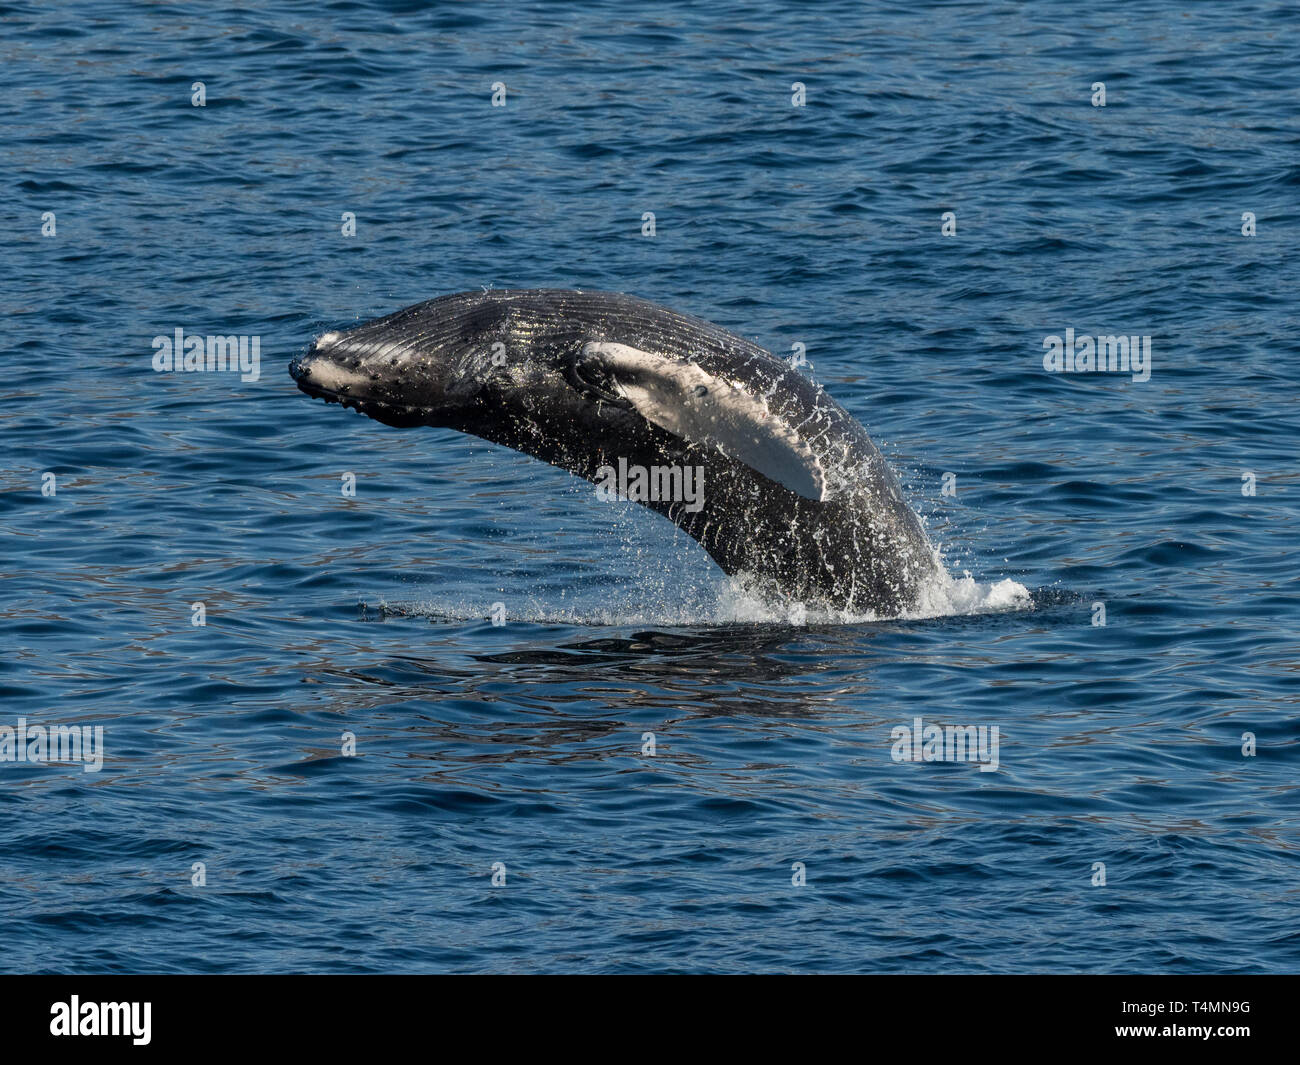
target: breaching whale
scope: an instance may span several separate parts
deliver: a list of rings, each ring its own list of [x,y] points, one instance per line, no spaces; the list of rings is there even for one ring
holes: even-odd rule
[[[468,292],[440,297],[349,328],[320,335],[289,369],[302,392],[349,407],[392,427],[447,427],[521,451],[597,483],[607,482],[611,470],[635,467],[700,471],[700,498],[636,498],[693,536],[727,574],[740,575],[808,607],[892,617],[914,606],[924,587],[944,571],[899,483],[858,421],[799,371],[758,346],[707,322],[628,295],[597,292],[541,289]]]

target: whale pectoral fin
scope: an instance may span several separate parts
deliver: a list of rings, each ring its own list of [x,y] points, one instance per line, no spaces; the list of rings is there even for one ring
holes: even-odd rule
[[[771,411],[765,399],[709,374],[693,363],[674,360],[626,345],[607,342],[588,342],[582,349],[583,362],[595,362],[623,399],[647,421],[689,442],[710,444],[731,458],[808,499],[822,501],[826,496],[826,473],[809,445],[792,427]]]

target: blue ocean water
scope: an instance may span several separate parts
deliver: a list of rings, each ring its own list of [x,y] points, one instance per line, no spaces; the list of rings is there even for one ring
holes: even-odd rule
[[[22,972],[498,971],[1279,972],[1300,966],[1297,506],[1300,8],[1288,3],[686,4],[141,4],[0,2],[3,340],[0,726],[103,726],[103,767],[0,761],[0,969]],[[785,354],[805,344],[810,373],[870,429],[968,594],[935,617],[795,623],[747,599],[684,534],[634,504],[598,504],[591,486],[534,460],[443,429],[395,430],[300,395],[284,370],[315,334],[433,296],[483,286],[622,290],[701,316]],[[154,372],[152,340],[175,331],[260,337],[260,375]],[[1150,335],[1151,376],[1045,372],[1045,336]],[[999,727],[999,766],[894,760],[892,730],[924,724]],[[998,598],[1008,579],[1028,588],[1032,605]]]

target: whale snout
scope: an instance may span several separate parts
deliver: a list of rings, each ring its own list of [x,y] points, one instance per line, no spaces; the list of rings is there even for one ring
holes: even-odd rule
[[[288,368],[291,378],[302,386],[303,382],[310,381],[313,363],[317,354],[314,345],[305,352],[295,357],[291,360]]]
[[[303,391],[324,398],[349,396],[354,394],[364,398],[371,390],[364,387],[370,377],[363,368],[362,353],[345,347],[339,343],[340,333],[327,333],[316,339],[306,352],[292,360],[289,367],[289,373]]]
[[[330,332],[318,336],[305,352],[292,360],[288,372],[303,393],[353,409],[387,425],[400,427],[443,424],[464,405],[464,398],[442,361],[414,352],[403,345],[377,342],[363,334]]]

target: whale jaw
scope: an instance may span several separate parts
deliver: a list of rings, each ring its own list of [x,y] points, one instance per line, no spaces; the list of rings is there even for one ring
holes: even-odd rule
[[[378,398],[370,398],[363,395],[353,394],[350,386],[338,384],[334,378],[327,378],[332,384],[317,380],[321,366],[302,357],[291,362],[289,372],[301,391],[313,398],[319,398],[330,404],[338,404],[345,408],[354,410],[372,419],[394,428],[410,428],[427,424],[428,411],[412,405],[391,403]]]
[[[317,338],[307,351],[290,362],[289,373],[301,391],[310,396],[351,409],[391,427],[440,426],[463,428],[466,412],[476,405],[477,394],[453,368],[407,344],[377,344],[359,331],[344,334],[333,330]]]

